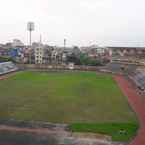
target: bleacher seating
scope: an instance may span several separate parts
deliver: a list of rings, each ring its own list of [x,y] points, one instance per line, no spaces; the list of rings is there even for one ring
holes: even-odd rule
[[[122,69],[123,64],[114,62],[113,62],[111,63],[110,63],[104,67],[105,69],[110,71],[113,72],[117,73],[121,73],[129,75],[132,80],[134,81],[138,88],[142,89],[140,90],[145,90],[145,70],[143,69],[138,69],[137,70],[138,66],[134,64],[127,65],[124,65],[125,69]]]
[[[0,64],[0,75],[2,75],[8,73],[13,72],[18,70],[18,67],[12,62],[3,62],[1,63]]]
[[[131,75],[131,79],[135,82],[139,89],[140,88],[141,90],[145,90],[145,74],[144,70],[137,70]]]
[[[104,67],[102,68],[112,72],[117,73],[125,73],[126,72],[128,74],[132,73],[132,71],[133,73],[135,69],[136,71],[137,66],[134,64],[124,65],[122,63],[112,62],[108,64]],[[125,70],[122,70],[123,65],[125,67]]]

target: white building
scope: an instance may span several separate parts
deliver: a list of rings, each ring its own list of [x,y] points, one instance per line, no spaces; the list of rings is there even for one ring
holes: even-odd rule
[[[24,44],[21,40],[17,39],[13,39],[12,46],[15,47],[23,47],[24,45]]]
[[[42,64],[43,62],[44,51],[43,48],[40,48],[38,47],[34,49],[35,60],[35,64]]]

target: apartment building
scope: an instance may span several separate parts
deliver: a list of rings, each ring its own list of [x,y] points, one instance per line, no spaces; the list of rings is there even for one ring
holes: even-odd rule
[[[35,64],[42,64],[43,63],[44,49],[40,47],[36,47],[38,48],[35,48],[34,52],[35,58]]]

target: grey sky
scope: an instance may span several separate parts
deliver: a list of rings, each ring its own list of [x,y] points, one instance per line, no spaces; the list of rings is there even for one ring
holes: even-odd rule
[[[42,38],[44,42],[53,45],[63,45],[63,39],[66,38],[68,45],[88,45],[92,44],[105,45],[110,45],[145,46],[145,0],[0,0],[0,42],[10,41],[15,38],[19,38],[26,43],[28,42],[28,33],[26,30],[26,25],[28,21],[34,21],[36,26],[36,30],[33,34],[33,41],[38,41],[40,33],[42,34]]]

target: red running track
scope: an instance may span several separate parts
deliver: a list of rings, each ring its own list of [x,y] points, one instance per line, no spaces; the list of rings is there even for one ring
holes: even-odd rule
[[[124,95],[128,97],[128,101],[131,106],[133,109],[135,111],[140,123],[140,128],[138,132],[136,137],[133,139],[129,145],[145,145],[145,105],[143,101],[136,91],[132,88],[130,84],[123,76],[117,75],[115,76],[114,77],[114,78],[117,82],[119,86],[124,94]]]

